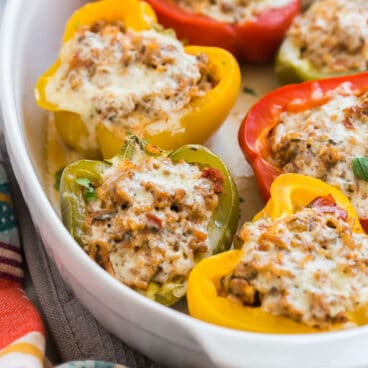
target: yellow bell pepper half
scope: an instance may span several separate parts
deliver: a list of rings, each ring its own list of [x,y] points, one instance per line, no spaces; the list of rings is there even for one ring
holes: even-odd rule
[[[259,307],[247,307],[218,295],[218,290],[221,278],[232,273],[241,260],[243,255],[242,250],[232,250],[205,259],[198,263],[192,271],[189,278],[187,296],[189,312],[194,317],[210,323],[226,327],[254,332],[288,334],[322,332],[322,329],[313,328],[285,317],[273,315],[264,311]],[[363,233],[359,220],[351,203],[342,193],[335,188],[317,179],[297,174],[285,174],[278,177],[271,186],[271,197],[263,210],[254,217],[253,221],[261,218],[268,217],[276,220],[294,213],[295,209],[306,206],[318,197],[332,195],[337,205],[345,209],[354,232]],[[359,325],[368,323],[366,311],[358,310],[351,314],[351,319]],[[340,329],[340,325],[336,324],[333,329]]]
[[[168,128],[157,134],[151,136],[148,131],[144,131],[143,136],[153,144],[161,147],[170,150],[189,143],[202,143],[214,133],[226,118],[236,100],[240,88],[241,78],[239,66],[235,58],[228,52],[219,48],[207,47],[187,46],[184,51],[195,56],[201,53],[208,55],[210,71],[216,85],[202,97],[193,100],[188,107],[188,113],[181,118],[180,124],[182,129],[176,129],[174,133]],[[78,114],[63,110],[47,99],[46,90],[48,83],[60,66],[60,60],[57,60],[54,65],[45,72],[39,79],[35,87],[36,100],[39,106],[54,113],[56,127],[64,142],[75,150],[83,152],[91,157],[98,156],[101,151],[103,158],[109,158],[118,153],[125,137],[116,135],[103,124],[96,125],[97,146],[87,150],[82,142],[88,138],[88,130],[85,123]],[[105,0],[85,5],[74,13],[66,25],[63,41],[64,43],[71,39],[81,26],[92,24],[99,20],[115,21],[120,20],[129,28],[138,31],[152,28],[157,22],[155,13],[147,3],[137,0]]]

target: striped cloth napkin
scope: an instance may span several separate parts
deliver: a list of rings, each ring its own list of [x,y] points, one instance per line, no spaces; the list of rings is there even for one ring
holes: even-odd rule
[[[3,161],[0,152],[0,368],[51,368],[52,366],[45,357],[45,330],[39,313],[26,296],[22,287],[24,274],[23,269],[21,248],[15,215],[10,198],[9,186]],[[62,364],[57,368],[127,368],[124,366],[105,362],[91,361],[76,361]]]
[[[19,237],[16,223],[11,201],[9,194],[9,189],[4,164],[0,162],[0,368],[43,368],[45,343],[44,330],[43,324],[37,310],[26,297],[22,288],[23,278],[22,258]]]

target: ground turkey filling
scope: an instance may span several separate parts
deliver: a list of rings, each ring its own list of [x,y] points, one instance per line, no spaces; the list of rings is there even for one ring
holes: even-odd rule
[[[208,236],[208,229],[212,215],[217,206],[223,183],[223,175],[215,169],[199,167],[182,161],[174,164],[169,158],[157,159],[152,157],[144,160],[139,166],[129,161],[123,161],[105,172],[103,179],[103,184],[97,188],[97,200],[89,203],[86,221],[87,232],[84,238],[85,250],[116,278],[131,287],[143,290],[147,289],[151,281],[161,284],[179,279],[184,280],[199,258],[213,251]]]
[[[284,316],[311,326],[329,328],[334,323],[343,323],[347,327],[353,325],[349,318],[349,313],[354,312],[357,308],[366,306],[368,301],[368,235],[353,233],[345,212],[341,208],[328,205],[299,209],[296,213],[275,221],[267,218],[242,225],[241,238],[243,242],[243,258],[232,274],[222,279],[220,293],[224,296],[248,306],[256,306],[273,315]]]
[[[186,53],[181,43],[169,32],[150,30],[138,32],[128,29],[118,22],[112,24],[100,21],[88,28],[83,26],[73,38],[64,45],[60,54],[60,66],[54,76],[49,79],[46,91],[48,101],[57,105],[59,109],[79,114],[88,124],[91,141],[85,143],[86,147],[96,144],[94,132],[96,123],[102,123],[119,135],[124,136],[127,131],[139,134],[146,129],[152,135],[168,129],[174,132],[181,129],[180,119],[187,111],[188,106],[191,101],[204,95],[215,84],[209,73],[210,66],[206,55],[193,56]]]
[[[301,51],[301,57],[307,59],[314,68],[326,73],[341,72],[352,70],[366,70],[368,65],[368,0],[321,0],[315,2],[308,10],[308,11],[296,19],[289,30],[288,35],[291,40]]]
[[[247,0],[174,0],[179,6],[190,12],[206,16],[222,22],[233,23],[237,23],[248,20],[252,20],[258,16],[263,12],[272,8],[277,8],[282,7],[290,3],[291,0]]]
[[[298,113],[284,112],[280,115],[280,121],[270,133],[269,140],[271,153],[267,161],[280,168],[285,172],[299,173],[315,177],[325,181],[341,190],[352,202],[360,218],[368,218],[368,182],[355,178],[352,168],[352,160],[357,157],[368,157],[368,93],[364,93],[358,96],[353,95],[348,84],[343,84],[331,93],[331,100],[319,107]]]

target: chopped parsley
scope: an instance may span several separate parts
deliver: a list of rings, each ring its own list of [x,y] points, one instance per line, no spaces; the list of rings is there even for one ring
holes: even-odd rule
[[[254,89],[248,86],[244,86],[243,88],[243,92],[250,95],[255,96],[256,96],[256,93]]]
[[[354,175],[359,179],[366,181],[368,181],[368,157],[362,157],[360,158],[354,158],[352,161],[352,166]]]
[[[86,178],[79,178],[75,181],[83,188],[83,196],[86,201],[95,201],[97,198],[96,191],[91,182],[90,179]]]

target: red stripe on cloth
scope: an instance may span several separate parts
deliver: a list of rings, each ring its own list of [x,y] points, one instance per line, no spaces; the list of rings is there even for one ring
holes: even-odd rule
[[[0,248],[11,250],[20,254],[21,254],[20,248],[12,244],[7,243],[3,242],[0,241]]]
[[[21,269],[22,267],[22,262],[12,259],[10,259],[6,257],[0,256],[0,264],[5,264],[13,266]]]
[[[18,282],[2,279],[0,279],[0,289],[11,288],[17,288],[21,287],[20,283],[17,281]]]
[[[43,325],[37,310],[26,297],[23,291],[18,288],[2,288],[5,286],[1,280],[0,282],[0,332],[1,330],[0,339],[0,350],[21,337],[33,331],[36,331],[44,334],[44,330]]]

